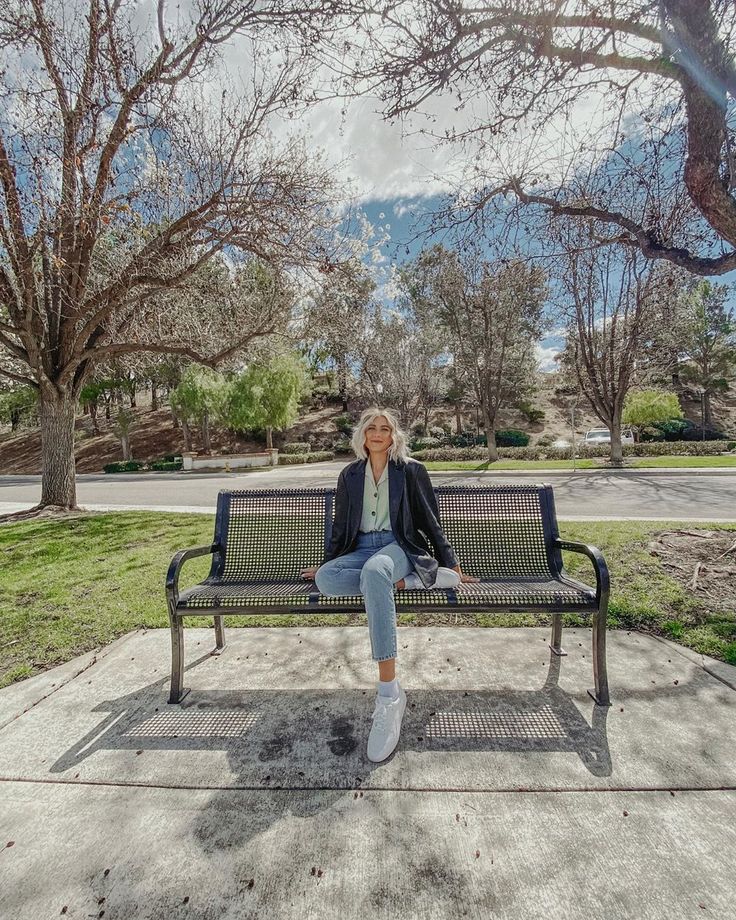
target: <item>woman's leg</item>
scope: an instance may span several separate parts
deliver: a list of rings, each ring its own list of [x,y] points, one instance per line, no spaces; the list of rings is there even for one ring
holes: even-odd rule
[[[375,551],[374,547],[366,546],[328,561],[318,568],[314,581],[321,594],[328,596],[353,596],[361,593],[360,582],[360,573],[364,564],[370,556]]]
[[[363,594],[360,582],[360,572],[367,559],[376,552],[376,546],[367,544],[352,552],[338,557],[323,564],[316,572],[314,580],[319,592],[327,596],[353,596]],[[405,588],[403,575],[394,582],[397,589]]]
[[[394,585],[413,570],[410,561],[403,550],[395,540],[373,552],[363,566],[359,576],[360,589],[364,597],[373,659],[379,662],[379,675],[381,680],[393,680],[395,675],[396,641],[396,609],[394,599]]]

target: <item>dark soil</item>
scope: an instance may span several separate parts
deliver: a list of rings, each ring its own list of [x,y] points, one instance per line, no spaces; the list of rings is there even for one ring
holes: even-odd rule
[[[649,553],[658,557],[668,573],[690,591],[695,598],[701,600],[714,610],[736,613],[736,534],[732,531],[706,530],[679,530],[662,532],[655,541],[649,543]]]
[[[132,457],[136,460],[151,461],[170,455],[181,454],[185,447],[181,428],[174,425],[172,414],[168,407],[155,410],[145,407],[132,410],[136,418],[130,437]],[[101,472],[105,464],[123,460],[120,440],[112,433],[113,422],[98,418],[99,435],[94,434],[90,416],[79,416],[75,425],[77,441],[75,453],[77,473]],[[41,446],[39,429],[32,429],[0,437],[0,474],[41,474]],[[340,410],[331,406],[307,413],[290,429],[282,433],[274,432],[273,444],[279,448],[284,442],[304,440],[307,435],[317,440],[333,441],[341,437],[331,420]],[[211,445],[213,454],[232,454],[265,450],[265,439],[248,438],[214,426],[211,430]],[[198,453],[204,453],[202,441],[198,431],[193,431],[193,450]]]

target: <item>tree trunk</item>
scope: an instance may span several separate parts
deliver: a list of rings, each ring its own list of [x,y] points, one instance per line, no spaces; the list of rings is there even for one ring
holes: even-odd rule
[[[483,415],[485,427],[485,431],[487,440],[488,456],[489,462],[496,462],[499,458],[496,442],[495,423],[495,418],[492,418],[485,408],[483,408]]]
[[[188,423],[184,418],[180,419],[186,452],[192,452],[192,445],[191,432]]]
[[[455,403],[456,429],[456,434],[459,435],[462,431],[462,416],[459,403]]]
[[[201,424],[204,450],[207,454],[211,453],[210,433],[209,422],[209,412],[205,408],[202,418],[202,426]]]
[[[708,428],[712,427],[712,415],[711,394],[709,391],[705,391],[703,395],[704,420],[705,426]]]
[[[39,409],[41,436],[42,473],[41,506],[55,505],[70,509],[76,508],[75,461],[74,450],[74,429],[76,401],[69,393],[59,393],[51,388],[42,388],[39,397]]]
[[[152,381],[151,386],[151,410],[155,412],[158,408],[158,390],[156,382]]]
[[[338,363],[338,380],[339,392],[342,403],[342,412],[347,414],[348,410],[347,385],[347,363],[343,355],[341,356]]]
[[[611,437],[610,446],[610,461],[613,466],[621,466],[623,463],[623,459],[621,439],[621,420],[620,413],[615,413],[610,425],[610,433]]]
[[[273,447],[272,435],[273,429],[271,426],[266,426],[266,449],[272,449]]]
[[[99,435],[99,428],[97,418],[97,400],[93,400],[88,403],[89,412],[92,425],[93,435]]]
[[[130,440],[128,432],[121,435],[121,443],[123,456],[123,460],[126,461],[131,460]]]

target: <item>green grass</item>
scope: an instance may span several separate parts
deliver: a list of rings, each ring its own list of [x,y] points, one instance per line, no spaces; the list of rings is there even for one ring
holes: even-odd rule
[[[473,461],[422,461],[428,470],[471,470],[475,471],[498,470],[573,469],[573,464],[571,460],[555,460],[535,461],[513,460],[500,460],[493,463]],[[598,460],[592,459],[576,460],[576,468],[581,469],[599,468],[603,465]]]
[[[465,461],[422,461],[428,470],[465,470],[482,472],[488,470],[573,470],[573,460],[546,460],[542,461],[500,460],[493,463],[469,460]],[[640,458],[626,458],[622,468],[736,468],[736,456],[725,455],[723,456],[671,456]],[[575,461],[575,469],[611,469],[610,463],[604,459],[579,459]]]
[[[73,516],[62,520],[26,521],[0,527],[0,686],[4,686],[99,647],[136,627],[168,627],[163,586],[165,574],[174,551],[211,542],[215,518],[203,515],[127,512]],[[700,652],[736,664],[736,616],[732,611],[706,610],[649,555],[645,546],[657,532],[677,528],[677,522],[562,522],[563,537],[599,545],[607,558],[612,577],[609,626],[635,629],[669,637]],[[308,614],[228,617],[229,626],[293,626],[365,624],[365,615]],[[468,625],[546,625],[549,616],[464,614],[461,622]],[[593,584],[592,566],[584,556],[565,552],[565,563],[572,575]],[[181,587],[198,582],[208,573],[209,557],[188,561],[182,574]],[[401,625],[438,622],[435,614],[401,613],[398,620]],[[588,618],[565,614],[565,625],[588,624]],[[736,525],[688,524],[687,528],[736,529]],[[212,621],[204,617],[187,619],[185,624],[204,626]]]

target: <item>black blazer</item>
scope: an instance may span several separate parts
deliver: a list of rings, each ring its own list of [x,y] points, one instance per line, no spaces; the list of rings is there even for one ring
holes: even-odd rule
[[[458,559],[441,528],[437,503],[430,477],[424,465],[410,457],[407,463],[388,459],[389,501],[390,524],[397,542],[406,553],[415,571],[425,586],[431,587],[436,579],[438,565],[451,568],[458,564]],[[339,474],[335,499],[335,516],[330,543],[322,563],[355,550],[362,513],[366,465],[369,459],[357,459],[345,467]],[[432,540],[438,559],[431,554],[427,539]]]

